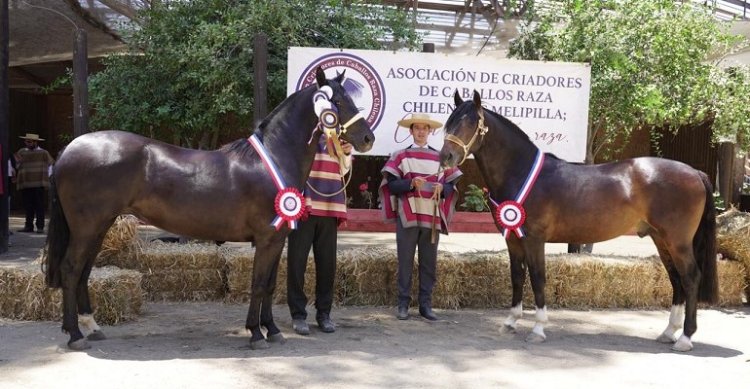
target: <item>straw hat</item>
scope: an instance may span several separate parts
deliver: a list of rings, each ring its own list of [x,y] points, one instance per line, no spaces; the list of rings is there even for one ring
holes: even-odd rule
[[[442,123],[431,119],[428,114],[420,113],[412,113],[409,118],[398,121],[398,125],[404,127],[409,128],[416,123],[420,123],[429,125],[431,129],[436,129],[443,126]]]
[[[34,133],[26,133],[26,136],[19,136],[19,138],[27,140],[38,141],[44,141],[45,139],[39,137],[39,135]]]

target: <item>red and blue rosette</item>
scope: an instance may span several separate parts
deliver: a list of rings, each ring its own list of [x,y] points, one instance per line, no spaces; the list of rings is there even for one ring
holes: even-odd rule
[[[300,192],[294,187],[287,187],[280,190],[277,194],[274,203],[274,205],[277,216],[272,223],[278,231],[284,223],[288,223],[290,229],[296,229],[297,220],[301,219],[305,213],[306,209],[304,203],[304,198]]]
[[[496,207],[495,218],[499,225],[506,230],[502,233],[507,239],[508,231],[514,231],[519,238],[525,237],[522,228],[522,226],[526,219],[526,212],[523,206],[518,201],[509,200],[501,203]]]

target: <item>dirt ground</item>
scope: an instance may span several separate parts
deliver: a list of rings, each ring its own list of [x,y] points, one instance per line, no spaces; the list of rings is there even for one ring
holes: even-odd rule
[[[436,310],[441,319],[437,322],[424,321],[413,312],[409,321],[396,320],[393,307],[335,307],[332,315],[338,326],[334,334],[321,333],[314,324],[314,308],[309,309],[312,332],[308,337],[293,333],[287,306],[274,306],[276,320],[286,338],[285,344],[272,344],[268,350],[250,350],[245,326],[246,304],[201,303],[146,303],[143,315],[133,322],[102,328],[109,339],[93,343],[86,352],[70,352],[66,346],[68,336],[60,332],[60,323],[16,321],[0,318],[0,388],[41,388],[103,385],[108,388],[302,388],[540,388],[651,388],[746,387],[750,381],[750,306],[731,310],[710,309],[698,311],[698,331],[693,338],[694,351],[680,354],[654,340],[666,326],[669,313],[665,310],[606,310],[588,311],[550,310],[545,344],[530,344],[523,341],[533,325],[533,312],[527,309],[516,334],[505,334],[498,331],[509,310]],[[43,235],[15,236],[11,251],[0,256],[0,265],[8,266],[34,258]]]
[[[351,388],[433,388],[622,387],[667,387],[671,388],[744,387],[750,380],[750,307],[737,310],[700,310],[698,331],[694,337],[694,351],[680,354],[653,340],[667,324],[667,311],[631,311],[623,310],[583,311],[551,310],[546,344],[528,344],[524,340],[532,325],[533,312],[527,311],[516,334],[503,334],[498,330],[508,310],[437,310],[442,320],[433,323],[413,316],[407,321],[396,320],[392,307],[336,307],[332,315],[338,326],[334,334],[321,333],[313,323],[309,337],[293,333],[286,306],[275,306],[275,316],[286,338],[285,344],[272,344],[268,350],[250,350],[244,327],[246,305],[214,303],[148,303],[145,314],[134,322],[103,328],[109,339],[92,343],[92,349],[75,353],[66,348],[67,335],[62,334],[58,322],[25,322],[0,319],[0,388],[46,388],[98,383],[113,388],[167,387],[172,388]]]

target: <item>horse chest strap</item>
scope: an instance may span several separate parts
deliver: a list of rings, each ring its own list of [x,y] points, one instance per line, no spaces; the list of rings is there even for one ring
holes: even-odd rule
[[[514,200],[507,200],[499,203],[490,197],[490,200],[496,208],[494,216],[497,222],[501,227],[501,234],[507,239],[511,230],[520,238],[526,237],[522,227],[526,219],[526,211],[523,204],[534,185],[542,168],[544,161],[544,153],[540,150],[538,150],[533,164],[524,183]]]
[[[286,222],[290,229],[297,229],[297,222],[305,213],[304,199],[301,193],[295,187],[287,187],[280,170],[276,166],[259,138],[254,134],[248,138],[248,142],[252,145],[260,157],[266,169],[270,174],[278,191],[274,201],[274,208],[277,215],[270,224],[278,231]]]

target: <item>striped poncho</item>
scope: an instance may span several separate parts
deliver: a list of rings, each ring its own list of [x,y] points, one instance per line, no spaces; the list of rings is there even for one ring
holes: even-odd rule
[[[455,210],[455,205],[457,198],[453,192],[440,201],[437,211],[438,215],[434,216],[435,210],[434,202],[431,198],[432,191],[411,191],[398,196],[391,193],[388,187],[387,173],[399,179],[410,179],[428,176],[426,182],[452,183],[463,174],[458,168],[450,168],[436,176],[431,176],[439,170],[439,155],[436,150],[429,148],[410,147],[393,153],[382,170],[384,177],[379,189],[385,221],[395,222],[398,216],[403,227],[418,227],[431,228],[434,221],[440,220],[440,229],[442,233],[448,233],[448,225]]]
[[[335,150],[329,143],[325,135],[323,135],[318,145],[318,150],[315,155],[311,171],[307,183],[307,187],[305,191],[306,204],[311,215],[334,217],[338,218],[339,223],[347,219],[347,209],[345,192],[341,190],[343,187],[342,177],[349,171],[351,164],[351,156],[346,156],[344,166],[340,166],[339,160],[329,154],[328,149]],[[341,192],[331,197],[323,196],[334,193]],[[314,192],[316,191],[324,195]]]

